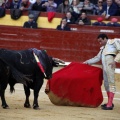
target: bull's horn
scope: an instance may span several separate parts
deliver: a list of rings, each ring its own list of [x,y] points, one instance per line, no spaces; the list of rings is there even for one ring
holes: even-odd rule
[[[53,60],[60,63],[65,64],[65,61],[62,60],[57,58],[53,58]]]

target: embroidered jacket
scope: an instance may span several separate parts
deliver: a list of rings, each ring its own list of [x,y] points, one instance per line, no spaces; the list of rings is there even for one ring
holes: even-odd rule
[[[97,54],[98,55],[93,58],[86,61],[86,63],[91,64],[95,63],[101,60],[102,54],[106,55],[104,56],[109,55],[115,55],[115,57],[114,61],[119,62],[120,62],[120,39],[118,38],[114,38],[116,39],[108,39],[107,43],[106,44],[106,45],[101,47],[99,53]]]

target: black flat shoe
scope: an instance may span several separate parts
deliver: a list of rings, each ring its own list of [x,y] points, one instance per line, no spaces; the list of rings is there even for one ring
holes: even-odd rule
[[[113,110],[113,109],[112,105],[111,107],[104,106],[106,107],[102,107],[103,110]]]
[[[106,107],[107,104],[103,104],[102,106],[101,104],[101,108]],[[113,109],[114,108],[114,104],[112,104]]]

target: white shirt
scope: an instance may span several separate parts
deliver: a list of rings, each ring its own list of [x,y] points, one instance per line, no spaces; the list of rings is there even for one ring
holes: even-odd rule
[[[110,6],[107,6],[107,10],[106,15],[110,15],[108,13]]]

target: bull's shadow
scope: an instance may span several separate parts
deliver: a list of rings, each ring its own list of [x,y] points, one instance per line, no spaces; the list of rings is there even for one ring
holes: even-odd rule
[[[5,97],[5,88],[6,90],[8,83],[10,86],[10,91],[13,92],[14,90],[14,85],[17,83],[21,83],[24,85],[24,89],[26,97],[25,104],[24,102],[24,107],[28,107],[27,108],[31,107],[30,104],[29,100],[30,92],[30,88],[34,90],[34,95],[33,108],[35,109],[39,109],[38,100],[38,95],[41,88],[43,84],[43,80],[44,78],[49,79],[52,77],[52,71],[53,67],[58,65],[58,61],[61,62],[59,59],[56,59],[47,55],[47,54],[44,50],[30,49],[18,51],[4,49],[0,49],[0,94],[3,108],[9,108],[9,107],[6,102]],[[33,54],[34,53],[35,53],[37,57],[40,62],[39,62],[44,70],[45,74],[46,75],[44,75],[42,70],[39,67]]]

